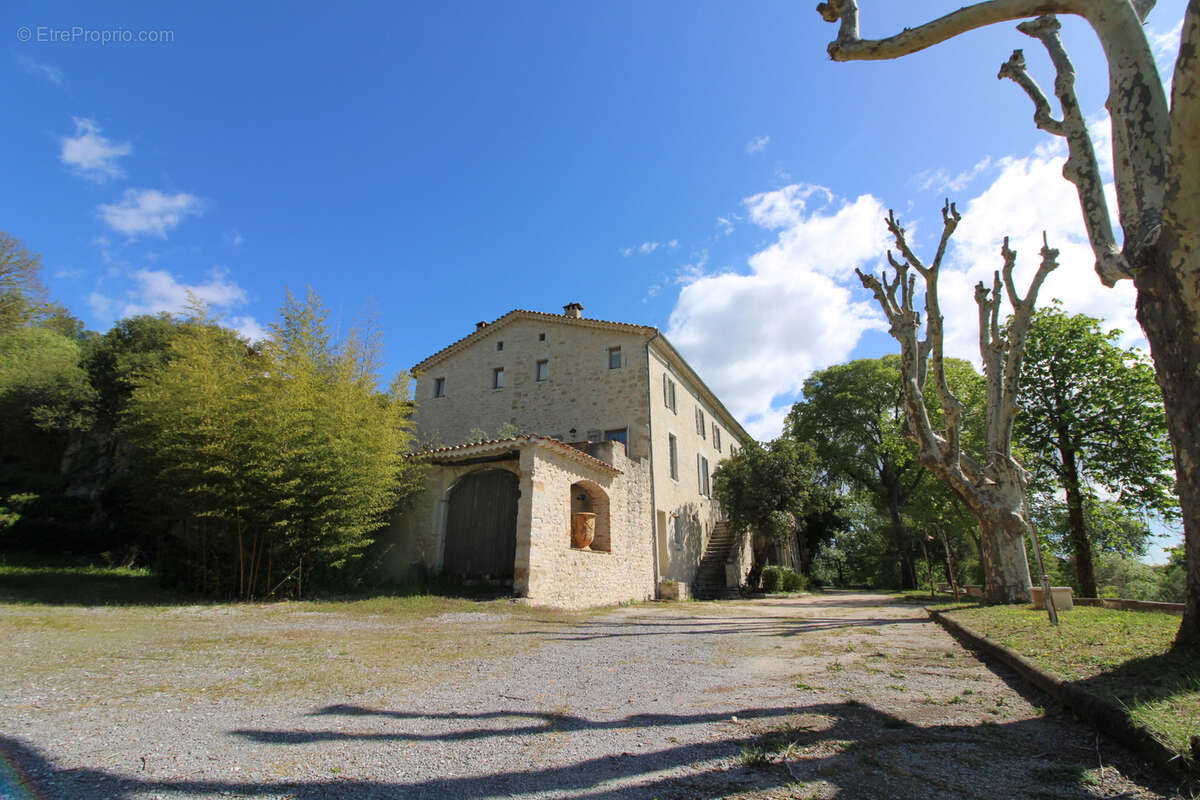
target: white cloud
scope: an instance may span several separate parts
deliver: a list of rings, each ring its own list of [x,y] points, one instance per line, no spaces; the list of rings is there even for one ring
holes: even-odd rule
[[[214,266],[201,281],[188,282],[166,270],[138,269],[128,274],[129,286],[115,296],[93,291],[88,300],[91,309],[98,316],[105,319],[118,319],[142,314],[179,313],[187,310],[191,296],[201,301],[219,315],[228,315],[248,302],[246,291],[231,278],[227,270]],[[229,316],[224,323],[251,339],[261,339],[267,336],[266,330],[251,315]]]
[[[1161,33],[1148,26],[1146,32],[1156,62],[1165,82],[1169,81],[1179,49],[1182,33],[1183,18],[1181,18],[1172,29]]]
[[[717,225],[726,236],[730,235],[734,229],[734,225],[728,218],[722,217],[717,217]]]
[[[770,136],[761,136],[755,137],[748,141],[745,148],[747,154],[752,154],[764,151],[770,140]]]
[[[824,187],[795,185],[747,198],[744,202],[754,223],[779,232],[775,241],[749,258],[749,273],[704,274],[703,267],[679,274],[684,286],[669,321],[667,335],[752,434],[763,439],[777,437],[790,403],[812,371],[847,359],[863,332],[883,326],[879,315],[855,287],[854,267],[871,265],[880,258],[884,208],[874,197],[862,196],[851,202],[839,201]]]
[[[979,363],[977,310],[973,298],[974,285],[981,280],[991,287],[994,271],[1002,265],[1000,247],[1006,234],[1017,255],[1015,274],[1018,292],[1024,295],[1040,261],[1043,230],[1051,248],[1059,249],[1059,267],[1048,277],[1039,294],[1038,306],[1045,306],[1054,298],[1062,300],[1067,313],[1083,313],[1106,320],[1105,326],[1123,330],[1122,346],[1145,344],[1135,316],[1135,291],[1130,281],[1122,281],[1113,290],[1103,286],[1094,272],[1094,258],[1087,238],[1075,188],[1061,176],[1065,157],[1057,147],[1042,147],[1026,158],[1001,160],[1001,172],[988,188],[962,206],[963,218],[952,241],[939,287],[946,324],[947,353]],[[1115,196],[1109,186],[1109,208],[1116,209]]]
[[[992,164],[991,158],[986,156],[983,159],[968,169],[951,176],[945,168],[940,167],[935,170],[921,172],[915,178],[920,188],[925,191],[941,192],[962,192],[977,177]]]
[[[203,209],[200,199],[188,193],[165,194],[154,189],[126,189],[120,202],[115,204],[104,204],[99,207],[100,216],[113,230],[131,237],[148,233],[165,239],[168,231],[178,226],[186,216],[201,214]]]
[[[60,137],[61,148],[60,161],[82,177],[99,182],[114,178],[122,177],[124,173],[117,162],[119,158],[129,155],[132,151],[132,146],[127,142],[114,142],[101,135],[101,129],[93,119],[73,117],[75,128],[75,136]]]
[[[620,250],[621,254],[627,258],[635,254],[647,255],[651,254],[661,247],[673,249],[677,248],[679,243],[675,238],[665,243],[649,241],[644,242],[639,245],[624,248]]]
[[[22,55],[17,57],[22,66],[28,73],[42,78],[60,86],[63,82],[63,73],[61,69],[55,66],[41,62],[36,61],[33,59]]]

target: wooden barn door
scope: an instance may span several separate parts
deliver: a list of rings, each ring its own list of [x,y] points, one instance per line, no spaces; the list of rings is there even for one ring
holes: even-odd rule
[[[450,493],[445,542],[444,569],[449,574],[474,577],[488,576],[494,579],[511,579],[514,573],[518,487],[518,477],[510,471],[490,469],[466,475]]]

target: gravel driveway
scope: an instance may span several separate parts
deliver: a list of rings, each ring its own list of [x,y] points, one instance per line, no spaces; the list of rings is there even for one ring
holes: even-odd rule
[[[40,617],[22,606],[0,606],[0,798],[599,798],[958,798],[1167,797],[1171,791],[1121,749],[1056,711],[1004,670],[986,667],[925,617],[923,610],[876,595],[831,594],[757,601],[642,605],[583,615],[542,615],[489,605],[486,611],[443,613],[420,623],[435,639],[412,639],[409,621],[269,608],[225,611],[183,609],[192,640],[162,640],[167,617],[132,617],[122,609],[61,609]],[[366,655],[336,643],[356,629],[374,644]],[[79,644],[91,629],[110,631],[105,644]],[[240,637],[242,649],[220,650],[223,630]],[[387,659],[388,649],[417,648],[398,661]],[[135,624],[143,627],[123,640],[117,633]]]

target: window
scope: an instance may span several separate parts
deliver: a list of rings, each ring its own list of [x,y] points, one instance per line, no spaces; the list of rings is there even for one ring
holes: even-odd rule
[[[538,337],[539,341],[545,341],[546,339],[546,335],[543,331],[543,333],[539,333]]]
[[[736,456],[740,449],[735,445],[731,443],[729,450],[730,457]]]
[[[504,368],[500,367],[501,368],[494,368],[492,372],[492,389],[500,389],[504,387]]]
[[[678,450],[677,439],[674,434],[669,434],[668,439],[668,452],[670,472],[670,477],[674,480],[678,480]]]
[[[664,374],[663,379],[664,402],[665,406],[676,413],[676,389],[674,381],[668,375]]]
[[[620,346],[608,347],[608,363],[609,369],[617,369],[622,367],[622,352]]]
[[[496,350],[499,351],[503,351],[504,347],[504,342],[503,340],[499,340],[496,344]]]
[[[544,359],[536,361],[535,380],[539,382],[547,380],[549,372],[549,361]]]
[[[604,432],[604,439],[607,441],[618,441],[627,445],[627,428],[620,429],[608,430]]]
[[[702,496],[708,497],[711,493],[709,469],[709,461],[702,455],[698,455],[698,485],[699,491]]]
[[[445,396],[445,377],[439,377],[434,380],[433,393],[433,397],[440,398]]]
[[[706,437],[706,433],[705,416],[703,411],[700,407],[696,407],[696,427],[698,435],[703,439]]]
[[[712,442],[714,447],[718,452],[722,450],[721,435],[721,431],[716,422],[712,422]]]
[[[684,544],[684,531],[683,518],[677,514],[671,515],[672,539],[672,543],[677,548],[682,548]]]

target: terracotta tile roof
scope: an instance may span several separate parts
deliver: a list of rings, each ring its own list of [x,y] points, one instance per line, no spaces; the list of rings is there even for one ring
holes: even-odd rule
[[[615,474],[623,474],[621,470],[570,445],[543,435],[531,434],[524,434],[513,437],[462,444],[431,449],[409,454],[408,458],[431,461],[435,463],[443,456],[449,455],[462,456],[494,454],[532,444],[555,450],[583,464]]]
[[[662,333],[655,327],[635,324],[521,309],[513,309],[492,322],[434,353],[412,367],[409,373],[415,375],[425,371],[445,358],[468,347],[491,333],[499,326],[504,326],[517,319],[532,319],[629,332],[640,332],[648,338],[661,342],[668,355],[695,385],[710,405],[721,413],[727,425],[743,445],[753,439],[744,428]]]
[[[513,309],[490,323],[455,341],[411,367],[410,373],[423,372],[435,364],[479,339],[492,333],[499,326],[503,326],[519,318],[535,319],[581,325],[586,327],[614,329],[630,332],[640,332],[650,337],[659,333],[654,327],[628,323],[602,320],[585,317],[573,317],[566,315],[520,309]]]

